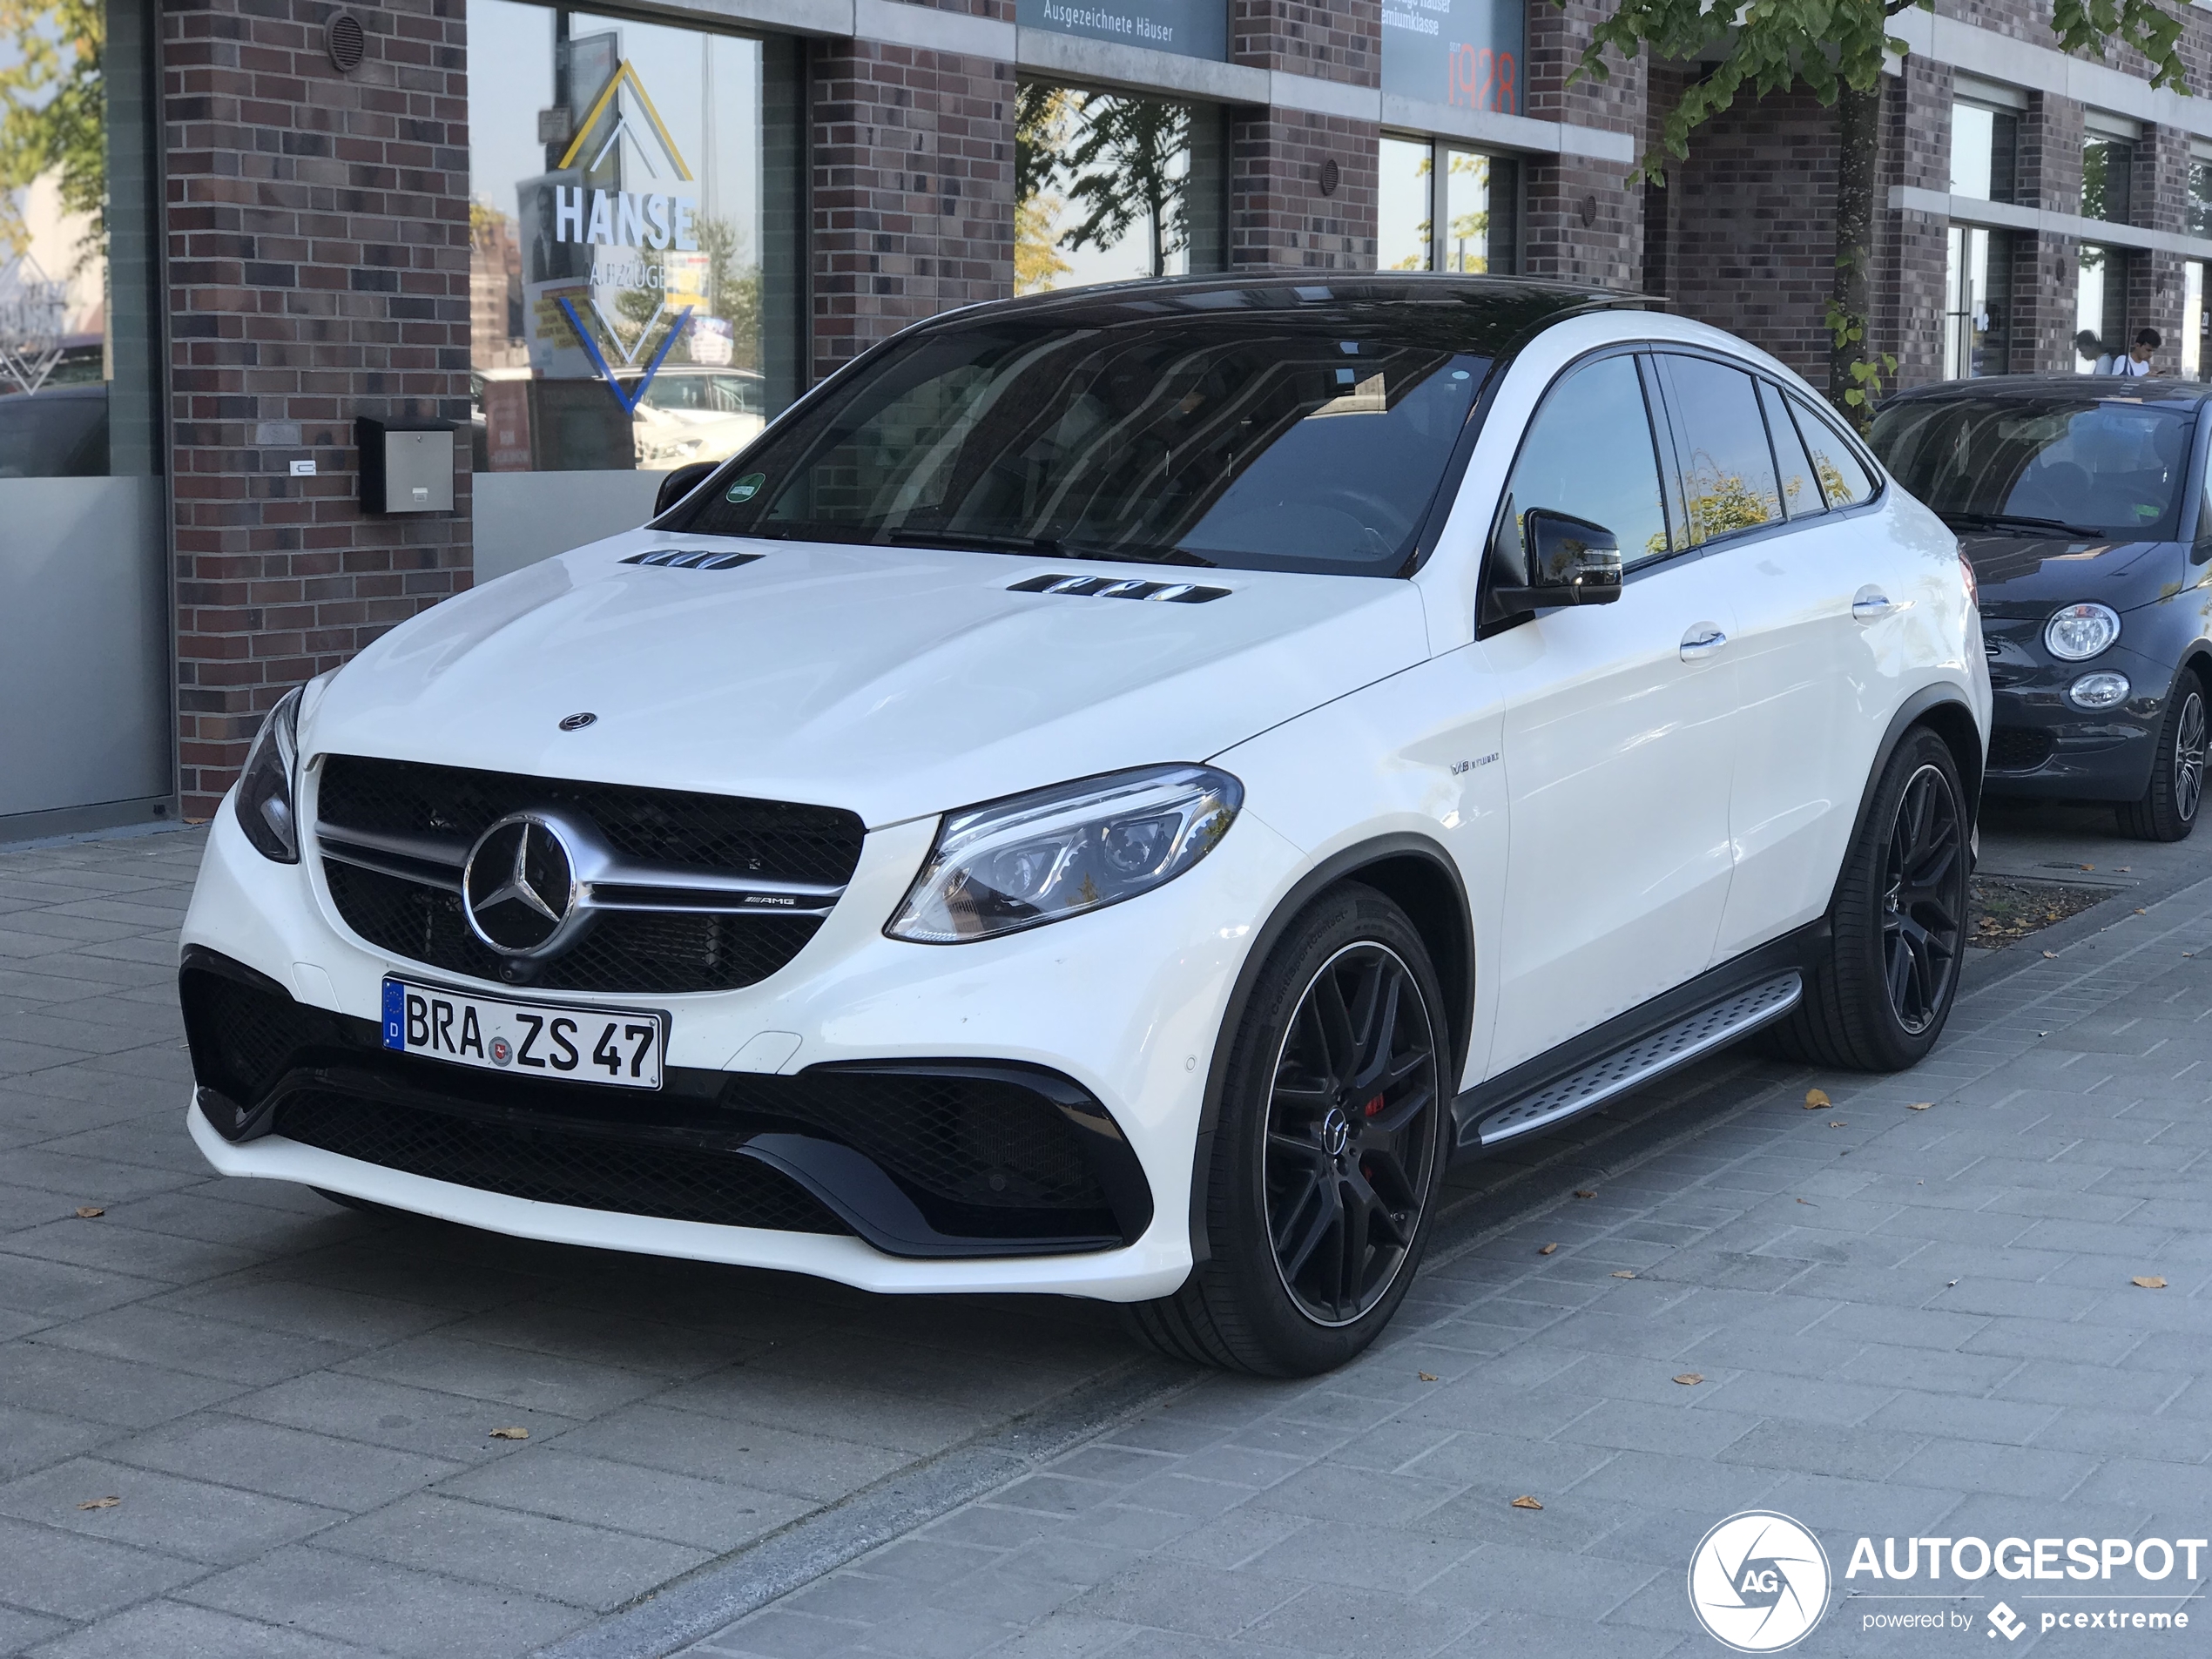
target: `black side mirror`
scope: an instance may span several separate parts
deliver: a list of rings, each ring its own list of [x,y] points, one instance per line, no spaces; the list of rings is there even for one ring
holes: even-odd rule
[[[719,462],[695,462],[675,469],[664,474],[658,489],[652,517],[657,519],[686,497],[718,468]]]
[[[1620,597],[1623,564],[1615,533],[1601,525],[1545,509],[1530,509],[1521,516],[1521,533],[1527,556],[1528,586],[1494,588],[1490,595],[1494,607],[1507,615],[1543,607],[1612,603]]]

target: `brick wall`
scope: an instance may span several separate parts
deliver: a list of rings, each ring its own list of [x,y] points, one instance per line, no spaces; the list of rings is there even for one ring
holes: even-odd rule
[[[1887,206],[1892,186],[1948,192],[1950,178],[1950,121],[1954,78],[1951,68],[1916,56],[1905,58],[1901,75],[1883,77],[1883,154],[1877,172],[1872,334],[1878,348],[1894,354],[1898,363],[1889,387],[1911,387],[1942,377],[1945,334],[1948,305],[1948,220],[1916,211],[1891,212]]]
[[[455,512],[449,516],[367,519],[357,510],[355,415],[468,420],[467,69],[461,0],[384,0],[352,8],[368,28],[367,59],[347,77],[335,72],[324,51],[321,0],[164,0],[161,19],[177,558],[179,747],[184,814],[204,819],[234,778],[259,720],[286,689],[340,663],[390,627],[469,582],[468,442],[456,444]],[[287,463],[311,457],[320,464],[316,478],[291,477]]]
[[[1012,294],[1014,273],[1015,71],[1009,63],[870,41],[837,41],[817,44],[810,64],[813,130],[810,209],[814,374],[819,378],[913,321],[961,305]],[[975,0],[979,14],[1012,17],[1007,0]]]
[[[1228,260],[1231,271],[1275,266],[1313,270],[1373,270],[1377,260],[1379,127],[1370,122],[1289,109],[1236,111],[1231,121]],[[1381,8],[1378,0],[1231,0],[1231,60],[1254,67],[1297,73],[1361,87],[1380,84]],[[1335,188],[1325,192],[1333,161]]]
[[[1631,182],[1629,166],[1575,157],[1532,157],[1525,166],[1521,232],[1523,273],[1635,290],[1642,287],[1644,192],[1640,180]],[[1593,0],[1567,0],[1563,8],[1538,0],[1527,8],[1526,112],[1529,117],[1633,135],[1641,155],[1646,138],[1648,59],[1629,61],[1608,52],[1608,79],[1587,76],[1568,84],[1592,26],[1615,7]]]

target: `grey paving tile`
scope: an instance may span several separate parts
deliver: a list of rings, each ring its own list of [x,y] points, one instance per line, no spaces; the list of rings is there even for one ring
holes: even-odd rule
[[[18,1341],[0,1346],[0,1404],[112,1424],[125,1428],[142,1428],[180,1416],[239,1393],[238,1385],[157,1366],[134,1363],[30,1341]]]
[[[511,1588],[494,1588],[329,1550],[292,1545],[189,1587],[178,1599],[342,1640],[374,1631],[380,1649],[413,1659],[503,1659],[555,1639],[590,1616],[580,1609]]]
[[[540,1440],[574,1427],[575,1420],[463,1396],[401,1386],[330,1370],[306,1374],[224,1402],[226,1413],[320,1434],[382,1446],[460,1464],[469,1464],[514,1454],[514,1444],[489,1438],[493,1428],[522,1426]]]
[[[167,1554],[0,1516],[0,1560],[7,1562],[7,1599],[25,1610],[78,1621],[94,1619],[202,1577],[206,1567]]]
[[[29,1651],[52,1639],[70,1631],[72,1627],[65,1621],[0,1605],[0,1655],[13,1656]]]
[[[14,1406],[0,1406],[0,1479],[12,1478],[60,1460],[99,1443],[115,1432],[111,1425]]]
[[[134,1360],[241,1384],[266,1384],[324,1366],[359,1352],[352,1346],[178,1314],[164,1309],[139,1305],[118,1308],[39,1332],[40,1342],[116,1359]]]
[[[1304,1591],[1303,1584],[1251,1571],[1235,1573],[1199,1568],[1155,1557],[1089,1590],[1068,1605],[1071,1612],[1205,1637],[1233,1636]]]
[[[332,1508],[358,1512],[388,1502],[453,1472],[461,1466],[445,1461],[222,1413],[207,1413],[115,1445],[109,1455],[124,1463],[279,1495]]]
[[[761,1489],[568,1453],[563,1443],[535,1447],[440,1483],[440,1493],[570,1521],[602,1525],[721,1554],[813,1509],[814,1501]]]
[[[171,1656],[188,1659],[360,1659],[375,1649],[165,1599],[144,1603],[94,1623],[36,1649],[36,1659],[113,1659],[119,1655]]]
[[[0,1486],[0,1514],[95,1538],[158,1550],[179,1557],[217,1564],[233,1564],[344,1520],[343,1514],[199,1480],[191,1480],[90,1458],[78,1457]],[[111,1495],[123,1501],[113,1507],[85,1512],[78,1505]]]

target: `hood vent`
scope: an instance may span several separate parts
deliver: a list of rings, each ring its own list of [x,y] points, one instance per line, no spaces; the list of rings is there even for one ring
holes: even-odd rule
[[[1204,604],[1227,596],[1232,590],[1216,587],[1079,575],[1049,574],[1027,579],[1011,585],[1008,591],[1141,600],[1183,604]]]
[[[764,556],[755,553],[731,552],[711,550],[689,550],[676,549],[651,550],[626,556],[620,563],[633,565],[720,570],[732,569],[754,562]]]

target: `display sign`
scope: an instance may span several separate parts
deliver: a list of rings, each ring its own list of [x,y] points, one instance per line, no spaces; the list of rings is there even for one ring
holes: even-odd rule
[[[1017,0],[1016,22],[1020,27],[1111,42],[1223,62],[1228,56],[1227,0]]]
[[[1523,58],[1525,30],[1525,0],[1382,0],[1382,91],[1390,94],[1474,111],[1517,115],[1524,113]]]

